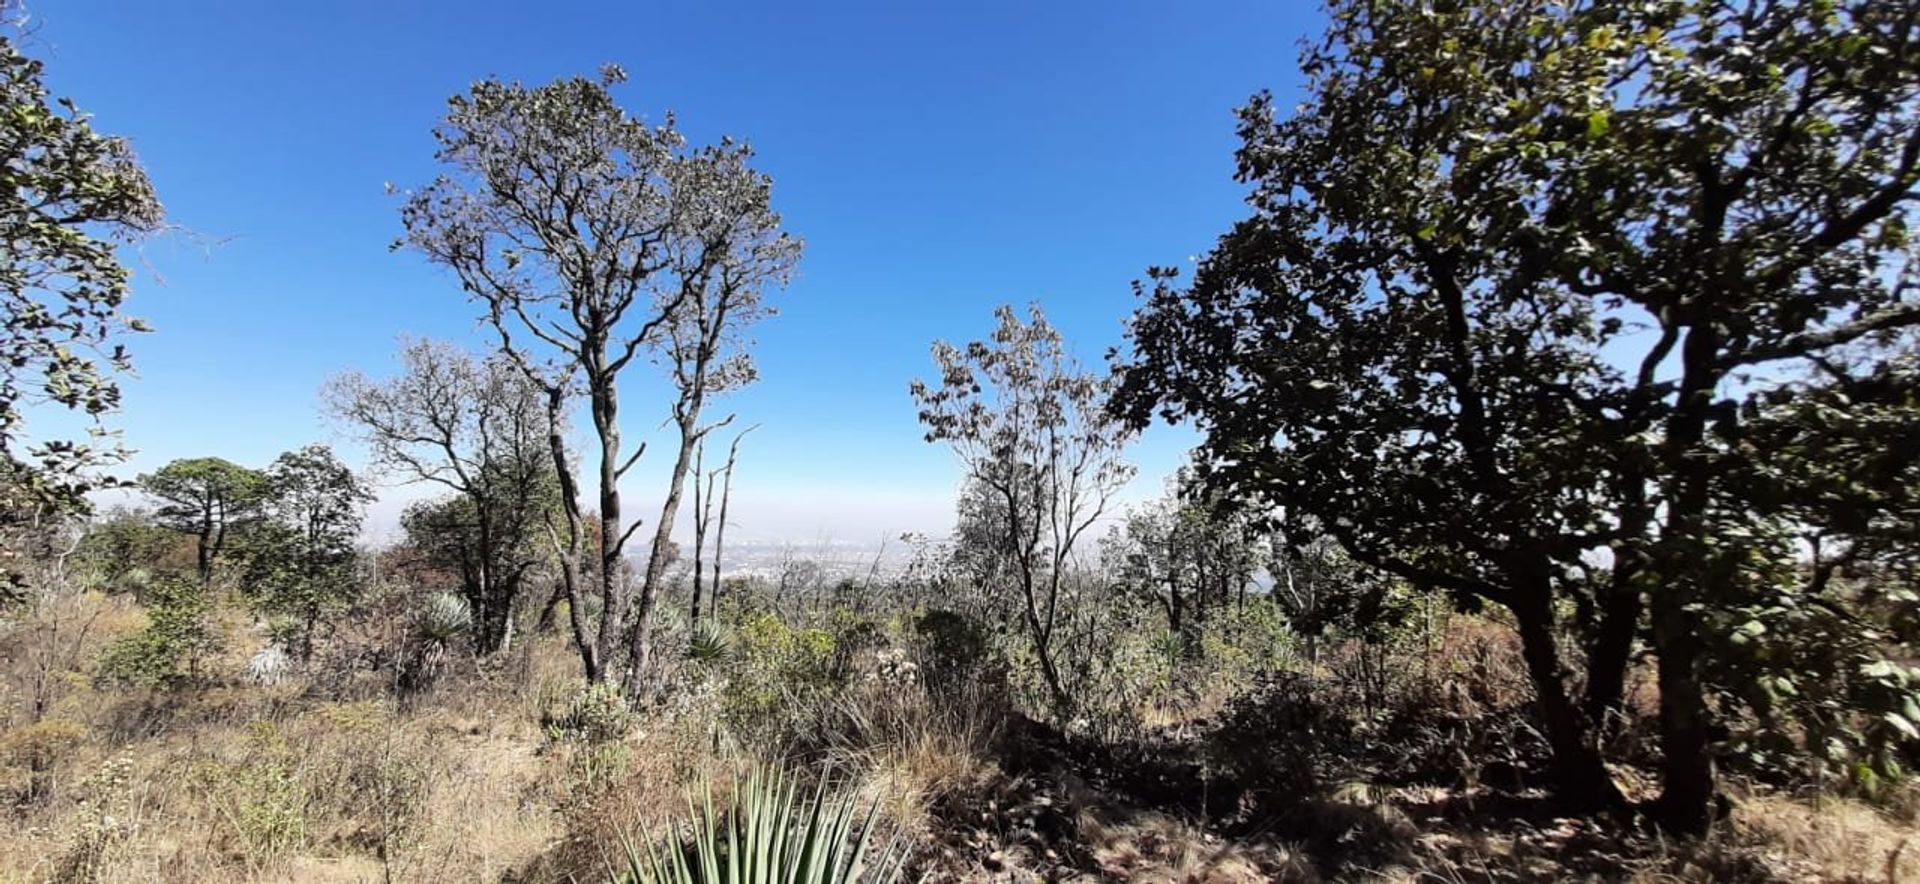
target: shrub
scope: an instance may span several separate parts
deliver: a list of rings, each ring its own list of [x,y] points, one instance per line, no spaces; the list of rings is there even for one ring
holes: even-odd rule
[[[722,626],[710,621],[703,621],[691,629],[688,637],[687,650],[688,659],[704,665],[717,665],[725,662],[733,655],[733,644],[731,638]]]
[[[930,689],[944,689],[977,679],[986,667],[991,645],[987,631],[977,620],[949,610],[935,609],[924,613],[915,621],[913,629],[919,646],[924,681]]]
[[[735,733],[748,738],[763,737],[783,731],[799,715],[819,706],[840,685],[836,672],[836,642],[831,634],[821,629],[795,629],[770,612],[749,616],[735,629],[735,659],[721,697],[722,717]]]
[[[210,606],[202,587],[182,578],[166,577],[154,581],[147,595],[150,623],[140,632],[117,641],[107,649],[101,660],[100,675],[107,680],[140,686],[171,686],[198,674],[199,659],[215,649],[216,641],[205,620]]]
[[[543,716],[542,725],[549,741],[555,743],[573,743],[598,744],[619,741],[632,731],[636,723],[635,716],[617,685],[605,681],[584,686],[570,701],[563,712]]]

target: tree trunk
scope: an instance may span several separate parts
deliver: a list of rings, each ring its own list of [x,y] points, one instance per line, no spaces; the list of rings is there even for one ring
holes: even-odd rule
[[[712,585],[711,617],[717,621],[719,617],[719,608],[722,583],[722,560],[731,488],[731,482],[740,441],[755,428],[750,427],[736,436],[730,448],[728,460],[723,472],[722,489],[712,560]]]
[[[1624,562],[1616,553],[1615,578],[1600,601],[1600,617],[1597,630],[1588,652],[1588,679],[1584,701],[1585,715],[1603,738],[1612,731],[1622,706],[1627,670],[1644,605],[1637,583],[1637,566]],[[1622,573],[1621,568],[1634,568],[1633,573]]]
[[[1603,811],[1621,809],[1626,803],[1607,771],[1586,722],[1566,691],[1560,659],[1554,636],[1550,589],[1545,576],[1537,574],[1517,583],[1517,594],[1510,607],[1515,615],[1523,645],[1523,655],[1537,695],[1551,750],[1557,797],[1572,808],[1582,811]]]
[[[1652,632],[1659,659],[1658,681],[1661,696],[1662,792],[1655,813],[1663,827],[1677,834],[1702,834],[1709,824],[1715,777],[1710,749],[1709,717],[1698,667],[1702,649],[1692,608],[1715,577],[1716,566],[1705,544],[1713,476],[1702,445],[1720,371],[1713,366],[1719,349],[1719,334],[1709,323],[1691,327],[1682,346],[1683,379],[1676,406],[1668,421],[1662,452],[1674,479],[1656,560],[1662,582],[1651,597]]]
[[[629,695],[637,695],[650,657],[651,638],[647,627],[651,612],[656,602],[660,580],[665,571],[673,527],[696,445],[699,439],[698,424],[701,412],[700,403],[696,399],[679,418],[680,445],[670,476],[668,489],[655,529],[649,557],[638,597],[638,611],[631,641],[630,665],[627,677],[626,688]]]
[[[567,523],[567,541],[563,547],[556,531],[548,522],[549,535],[562,567],[562,592],[567,601],[574,640],[582,660],[584,677],[591,683],[601,681],[604,676],[596,646],[589,633],[579,601],[580,567],[580,545],[582,525],[577,485],[567,457],[562,429],[565,388],[557,383],[547,387],[548,444],[560,489],[562,511]]]
[[[599,577],[603,602],[597,652],[604,678],[608,674],[604,669],[613,665],[621,638],[631,624],[629,600],[621,585],[621,549],[623,544],[621,500],[618,486],[620,443],[617,394],[610,380],[595,377],[589,369],[592,419],[600,442],[599,499],[600,504]]]
[[[711,496],[712,476],[704,473],[704,439],[696,450],[693,473],[694,505],[694,544],[692,560],[692,586],[689,625],[697,628],[701,613],[703,586],[705,576],[703,558],[708,525],[711,514]],[[706,484],[706,494],[702,488],[703,480]]]
[[[203,588],[210,588],[213,562],[214,525],[213,525],[210,512],[203,521],[201,530],[198,534],[197,553],[197,573]]]
[[[1660,722],[1662,753],[1662,793],[1656,806],[1656,817],[1664,828],[1676,834],[1695,835],[1703,833],[1709,824],[1714,782],[1707,712],[1698,668],[1699,646],[1680,592],[1660,591],[1654,597],[1652,609],[1654,641],[1659,654]]]

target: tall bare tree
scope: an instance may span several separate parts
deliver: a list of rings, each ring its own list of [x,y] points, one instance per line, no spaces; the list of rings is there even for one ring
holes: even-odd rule
[[[710,562],[712,595],[711,612],[717,616],[725,531],[733,476],[740,444],[746,435],[758,428],[757,424],[737,433],[731,444],[724,465],[709,472],[704,470],[705,438],[701,439],[695,457],[694,490],[695,532],[693,582],[689,621],[697,625],[702,613],[704,578],[702,564],[709,532],[715,538]],[[717,499],[715,492],[716,483],[719,487]],[[717,522],[715,513],[716,503],[718,509]]]
[[[498,336],[503,354],[546,391],[554,412],[575,378],[584,388],[597,445],[599,587],[604,603],[594,648],[581,650],[591,679],[607,678],[624,644],[630,672],[644,663],[653,587],[644,584],[638,594],[623,577],[622,550],[641,522],[624,522],[619,484],[646,449],[622,450],[619,375],[642,353],[668,347],[683,322],[682,305],[711,302],[715,288],[747,288],[740,248],[779,219],[765,208],[770,181],[746,165],[752,151],[733,141],[691,149],[670,118],[656,127],[627,115],[609,92],[626,75],[611,65],[596,79],[570,78],[537,87],[486,79],[450,100],[447,118],[434,132],[446,173],[408,198],[401,215],[407,233],[401,242],[454,271]],[[565,548],[577,551],[584,535],[576,501],[563,507],[569,523]],[[550,435],[556,465],[566,475],[564,441],[556,426]],[[562,498],[573,494],[570,476],[562,475]]]

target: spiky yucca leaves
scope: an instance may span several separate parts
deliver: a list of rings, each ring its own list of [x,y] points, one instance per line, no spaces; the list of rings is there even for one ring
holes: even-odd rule
[[[731,637],[722,626],[711,622],[702,622],[692,629],[688,638],[687,655],[690,660],[709,665],[725,662],[733,653],[733,643]]]
[[[398,686],[403,696],[411,696],[427,689],[439,678],[445,668],[451,643],[471,630],[473,620],[471,610],[466,600],[456,593],[441,591],[429,596],[414,617],[413,628],[414,636],[398,674]]]
[[[692,842],[650,842],[644,849],[623,837],[625,869],[609,879],[616,884],[844,884],[898,881],[906,854],[898,838],[889,842],[870,865],[868,860],[879,818],[877,806],[863,806],[854,794],[830,794],[824,783],[806,797],[794,779],[780,772],[757,767],[747,774],[730,813],[715,812],[711,787],[704,788],[700,804],[689,803]]]
[[[427,599],[416,619],[415,628],[420,638],[429,642],[448,643],[468,631],[472,624],[472,614],[467,601],[456,593],[442,591],[435,593]]]

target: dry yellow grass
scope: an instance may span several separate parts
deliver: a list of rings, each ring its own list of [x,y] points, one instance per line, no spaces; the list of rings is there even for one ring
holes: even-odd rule
[[[139,608],[124,599],[73,593],[0,625],[0,790],[18,799],[39,776],[33,800],[0,810],[0,881],[297,882],[592,879],[620,836],[661,831],[703,781],[718,785],[769,747],[742,747],[725,738],[714,709],[698,704],[648,712],[632,735],[606,746],[549,741],[541,721],[578,691],[577,661],[559,636],[523,642],[502,662],[454,664],[435,689],[403,705],[379,690],[320,690],[296,678],[269,688],[237,678],[261,637],[229,610],[219,618],[226,649],[206,660],[214,681],[193,689],[159,692],[96,684],[90,668],[104,646],[144,625]],[[984,696],[930,695],[917,684],[879,679],[860,683],[820,710],[819,733],[791,750],[849,780],[893,823],[921,842],[946,830],[930,814],[944,799],[1006,780],[994,758],[1007,711]],[[1743,800],[1727,829],[1709,843],[1674,851],[1652,880],[1713,879],[1719,870],[1760,864],[1787,877],[1821,881],[1920,882],[1920,837],[1912,817],[1833,797],[1814,802],[1762,794]],[[1146,808],[1122,816],[1094,813],[1095,795],[1075,818],[1076,847],[1107,881],[1316,881],[1308,855],[1277,842],[1216,840],[1192,822]],[[1217,709],[1222,694],[1193,695],[1191,708],[1165,711],[1171,723]],[[1380,875],[1432,876],[1437,869],[1386,869]],[[986,868],[964,856],[956,868]]]
[[[1855,800],[1827,797],[1810,802],[1779,796],[1754,796],[1740,802],[1732,817],[1733,837],[1756,848],[1787,871],[1826,881],[1886,882],[1893,884],[1920,882],[1920,828],[1913,819],[1901,819]]]

